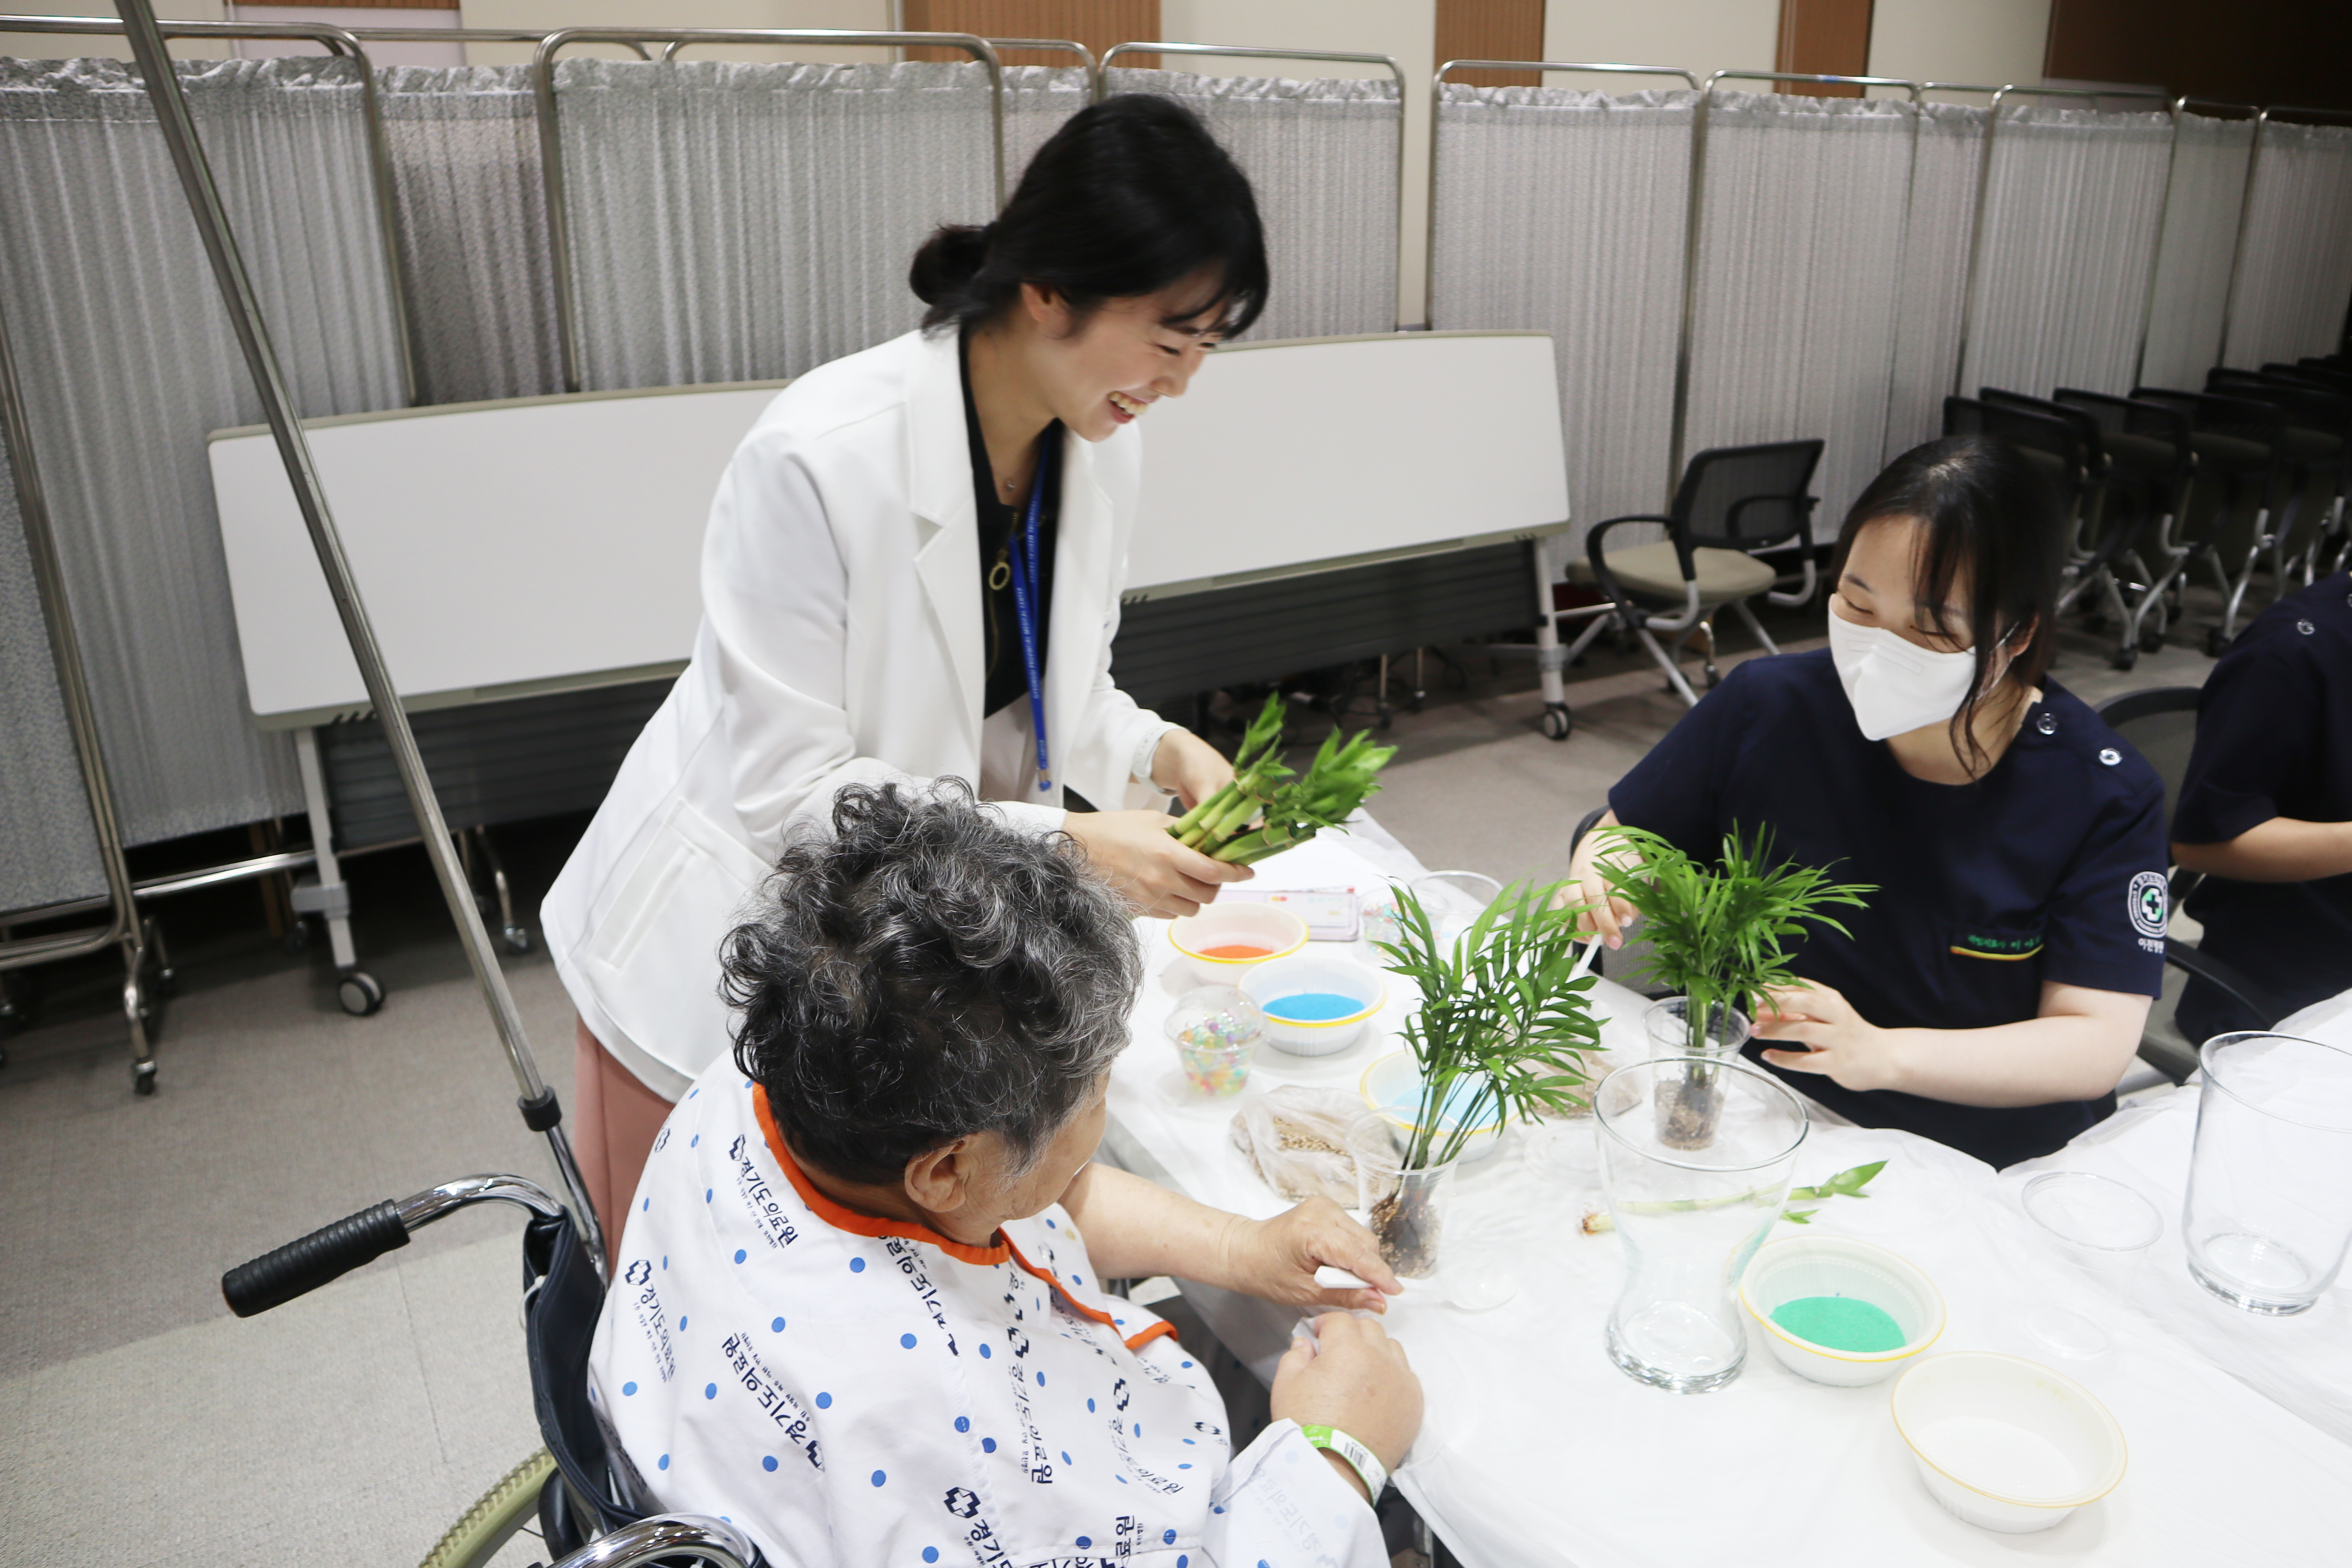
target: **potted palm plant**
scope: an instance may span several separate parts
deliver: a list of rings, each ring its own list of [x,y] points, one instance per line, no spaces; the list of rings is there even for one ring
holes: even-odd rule
[[[1599,830],[1616,842],[1599,861],[1610,889],[1642,915],[1652,974],[1680,994],[1660,1007],[1678,1002],[1685,1025],[1680,1049],[1692,1058],[1718,1057],[1735,1051],[1764,992],[1795,981],[1785,942],[1815,926],[1851,935],[1827,910],[1832,906],[1864,908],[1874,885],[1834,883],[1824,869],[1790,862],[1773,863],[1769,830],[1744,837],[1736,824],[1721,841],[1719,868],[1708,868],[1655,833],[1619,826]],[[1713,1066],[1696,1060],[1659,1097],[1659,1137],[1672,1148],[1700,1149],[1712,1143],[1721,1110]]]
[[[1599,1028],[1586,995],[1595,982],[1577,973],[1574,924],[1580,907],[1552,908],[1562,884],[1538,886],[1530,881],[1507,886],[1460,937],[1444,941],[1416,893],[1398,890],[1396,941],[1374,943],[1387,957],[1386,967],[1417,987],[1421,1003],[1402,1031],[1421,1084],[1411,1127],[1385,1134],[1389,1147],[1370,1152],[1381,1195],[1368,1204],[1369,1217],[1388,1264],[1401,1276],[1421,1277],[1435,1267],[1445,1187],[1472,1138],[1515,1119],[1533,1121],[1540,1111],[1565,1112],[1582,1108],[1586,1053],[1598,1048]]]

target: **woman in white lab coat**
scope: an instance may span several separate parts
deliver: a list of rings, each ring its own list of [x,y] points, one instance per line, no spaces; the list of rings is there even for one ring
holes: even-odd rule
[[[1159,398],[1181,395],[1206,350],[1255,319],[1267,289],[1262,231],[1247,181],[1195,117],[1168,99],[1125,95],[1079,111],[1038,151],[1003,215],[984,228],[942,227],[918,252],[909,281],[929,308],[921,330],[814,370],[778,395],[746,437],[719,482],[703,551],[703,617],[690,664],[642,734],[542,908],[547,943],[579,1016],[574,1144],[612,1244],[667,1108],[730,1042],[717,947],[793,829],[824,818],[843,784],[955,775],[1036,832],[1067,831],[1139,912],[1185,914],[1246,873],[1180,847],[1164,832],[1167,796],[1193,804],[1231,778],[1225,758],[1116,689],[1108,669],[1140,477],[1138,421]],[[1066,789],[1100,810],[1065,816]],[[1130,785],[1156,808],[1126,810]]]

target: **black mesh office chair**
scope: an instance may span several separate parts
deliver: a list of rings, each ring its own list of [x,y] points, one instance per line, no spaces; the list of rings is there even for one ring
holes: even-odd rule
[[[2233,638],[2254,572],[2268,557],[2282,585],[2285,577],[2278,560],[2278,524],[2292,494],[2294,473],[2285,458],[2287,421],[2284,411],[2270,404],[2237,397],[2142,386],[2134,389],[2131,399],[2175,408],[2191,419],[2193,447],[2199,458],[2197,482],[2191,490],[2186,535],[2190,552],[2207,562],[2226,601],[2221,623],[2209,631],[2207,651],[2217,657]]]
[[[2109,658],[2117,669],[2132,668],[2138,654],[2160,649],[2170,619],[2169,591],[2192,552],[2183,540],[2185,508],[2198,466],[2189,417],[2178,409],[2074,388],[2058,388],[2051,400],[2096,421],[2108,470],[2099,551],[2105,566],[2109,616],[2116,623],[2117,647]]]
[[[2071,519],[2059,610],[2063,614],[2088,604],[2099,606],[2094,613],[2120,623],[2127,615],[2116,573],[2116,560],[2134,539],[2137,521],[2128,495],[2117,496],[2115,484],[2116,462],[2105,445],[2104,425],[2087,410],[2067,404],[1988,386],[1979,389],[1979,403],[2062,420],[2074,429],[2084,469],[2082,490]],[[2118,668],[2129,668],[2138,655],[2136,637],[2121,637],[2114,660]]]
[[[1652,634],[1671,632],[1675,651],[1696,634],[1705,644],[1705,671],[1711,685],[1717,678],[1712,621],[1715,611],[1730,604],[1767,651],[1780,652],[1748,603],[1760,595],[1776,604],[1794,605],[1811,601],[1817,575],[1805,530],[1817,499],[1807,493],[1824,445],[1818,439],[1702,450],[1688,460],[1668,514],[1631,514],[1601,521],[1586,537],[1587,560],[1570,565],[1570,580],[1600,590],[1608,600],[1564,656],[1573,660],[1606,626],[1618,625],[1645,647],[1684,701],[1695,706],[1698,700],[1675,659]],[[1801,585],[1792,592],[1775,591],[1780,574],[1751,552],[1792,547],[1803,549]],[[1670,537],[1662,542],[1609,550],[1610,531],[1635,522],[1664,524]]]
[[[2170,825],[2193,748],[2200,690],[2193,686],[2146,689],[2111,699],[2097,706],[2098,716],[2154,765],[2165,786],[2165,821]],[[2268,1027],[2284,1015],[2284,1008],[2234,968],[2176,936],[2166,940],[2166,963],[2185,975],[2201,979],[2220,988]],[[2178,1083],[2197,1068],[2196,1041],[2185,1039],[2171,1024],[2171,1007],[2179,996],[2168,986],[2168,997],[2152,1015],[2140,1054]],[[2171,906],[2177,910],[2193,890],[2200,876],[2172,866],[2169,876]]]

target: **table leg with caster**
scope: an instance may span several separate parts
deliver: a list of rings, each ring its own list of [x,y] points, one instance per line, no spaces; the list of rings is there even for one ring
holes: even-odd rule
[[[294,731],[298,762],[316,859],[316,876],[303,879],[293,889],[291,902],[297,918],[314,913],[320,917],[329,933],[331,955],[339,975],[336,994],[342,1010],[354,1016],[367,1016],[381,1009],[385,994],[380,983],[357,967],[356,952],[351,931],[349,887],[341,877],[333,842],[331,818],[314,730],[304,729]]]

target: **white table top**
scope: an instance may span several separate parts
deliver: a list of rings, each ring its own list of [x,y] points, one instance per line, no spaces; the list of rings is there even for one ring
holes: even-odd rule
[[[1950,1321],[1937,1350],[1998,1349],[2049,1364],[2093,1389],[2125,1428],[2132,1467],[2119,1489],[2042,1534],[2002,1537],[1959,1522],[1928,1496],[1888,1415],[1888,1384],[1846,1391],[1811,1384],[1781,1368],[1754,1332],[1743,1375],[1717,1394],[1683,1398],[1635,1384],[1605,1359],[1601,1327],[1625,1274],[1618,1238],[1580,1235],[1578,1219],[1601,1202],[1596,1177],[1571,1192],[1528,1165],[1528,1131],[1514,1127],[1498,1152],[1458,1176],[1439,1276],[1410,1284],[1387,1318],[1423,1378],[1428,1418],[1397,1483],[1465,1563],[1612,1565],[1985,1563],[2014,1560],[2135,1564],[2346,1561],[2352,1544],[2339,1505],[2352,1482],[2352,1343],[2343,1288],[2302,1320],[2258,1321],[2203,1302],[2183,1271],[2177,1235],[2152,1262],[2147,1312],[2110,1301],[2100,1313],[2117,1342],[2103,1358],[2068,1362],[2031,1338],[2021,1304],[2053,1298],[2097,1308],[2063,1261],[2046,1253],[2010,1195],[2022,1181],[1927,1140],[1817,1119],[1797,1163],[1800,1184],[1876,1158],[1890,1161],[1864,1198],[1822,1204],[1815,1226],[1887,1245],[1928,1272],[1946,1296]],[[1160,1027],[1172,996],[1163,922],[1141,921],[1149,975],[1110,1092],[1112,1152],[1206,1203],[1262,1217],[1287,1206],[1250,1171],[1227,1137],[1235,1102],[1191,1100]],[[2042,1165],[2099,1170],[2131,1181],[2177,1215],[2194,1093],[2115,1118]],[[1260,865],[1262,886],[1316,887],[1422,869],[1394,840],[1370,825]],[[1305,1060],[1262,1050],[1244,1097],[1288,1082],[1352,1089],[1369,1060],[1393,1048],[1411,994],[1393,994],[1372,1036],[1338,1057]],[[1221,1338],[1265,1376],[1297,1314],[1189,1284],[1185,1291]],[[1508,1268],[1518,1293],[1496,1310],[1467,1313],[1442,1300],[1445,1271],[1466,1264]],[[1607,1048],[1640,1050],[1639,997],[1604,980],[1593,994]]]

